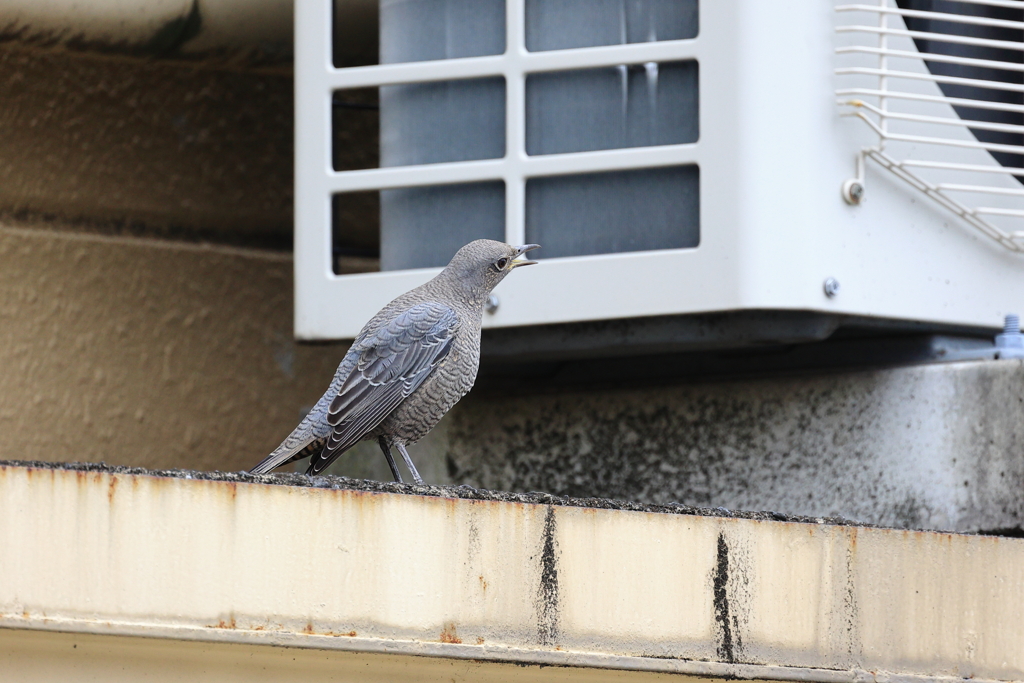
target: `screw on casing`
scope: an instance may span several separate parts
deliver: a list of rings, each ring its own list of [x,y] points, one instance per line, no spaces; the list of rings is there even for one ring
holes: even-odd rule
[[[863,198],[865,190],[864,186],[860,180],[856,179],[848,179],[843,184],[841,189],[842,197],[847,204],[854,205],[860,204]]]
[[[823,284],[823,290],[826,296],[833,299],[837,294],[840,287],[838,280],[832,277],[828,277]]]

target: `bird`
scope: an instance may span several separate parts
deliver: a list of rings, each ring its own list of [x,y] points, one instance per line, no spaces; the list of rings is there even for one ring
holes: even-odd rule
[[[365,324],[339,365],[327,391],[285,440],[249,472],[259,475],[300,459],[311,458],[305,474],[317,475],[360,440],[376,438],[396,482],[403,482],[390,448],[397,448],[416,484],[424,484],[405,447],[423,438],[473,386],[479,366],[481,328],[484,308],[493,289],[515,268],[538,263],[518,257],[540,246],[536,244],[516,246],[482,238],[461,247],[439,275],[391,301]]]

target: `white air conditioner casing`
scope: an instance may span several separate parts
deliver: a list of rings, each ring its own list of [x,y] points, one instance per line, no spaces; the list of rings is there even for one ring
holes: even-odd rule
[[[524,182],[531,177],[604,170],[697,164],[700,176],[700,242],[696,248],[546,259],[539,250],[540,265],[516,272],[498,287],[500,306],[483,321],[490,328],[742,310],[804,311],[970,327],[1000,327],[1004,314],[1024,308],[1024,257],[1015,250],[1014,221],[1024,230],[1024,204],[1012,191],[1024,188],[1010,176],[994,174],[1008,191],[995,197],[1009,212],[1004,244],[986,235],[979,226],[863,154],[866,149],[912,157],[921,143],[880,141],[877,131],[837,104],[837,92],[849,87],[878,88],[879,75],[847,74],[842,68],[887,60],[892,69],[896,57],[842,49],[859,45],[876,46],[880,37],[836,28],[852,24],[902,26],[899,12],[837,12],[835,4],[811,1],[705,0],[699,6],[699,35],[693,39],[528,53],[524,45],[523,0],[506,0],[507,46],[503,55],[337,69],[332,66],[331,0],[296,1],[295,331],[300,339],[349,339],[389,300],[435,275],[436,268],[335,276],[331,263],[331,194],[341,192],[499,179],[506,183],[506,242],[525,243]],[[531,72],[687,59],[699,62],[699,140],[692,144],[532,156],[525,152],[524,75]],[[337,172],[331,166],[331,95],[337,89],[486,76],[506,78],[506,155],[501,159]],[[995,166],[984,150],[946,146],[936,159]],[[845,203],[840,190],[862,168],[865,193],[859,206]],[[914,41],[898,32],[885,36],[884,50],[915,51]],[[942,98],[938,85],[923,79],[920,93]],[[839,291],[828,297],[823,283],[830,278],[839,283]],[[899,68],[928,71],[921,60]]]

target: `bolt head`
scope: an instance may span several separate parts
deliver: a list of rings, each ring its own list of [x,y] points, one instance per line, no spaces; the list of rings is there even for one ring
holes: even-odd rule
[[[497,296],[491,293],[488,297],[484,305],[485,311],[490,314],[494,314],[497,310],[500,304],[499,300]]]
[[[823,289],[826,296],[833,299],[838,293],[840,285],[837,279],[830,277],[823,282]]]
[[[849,179],[843,183],[842,190],[842,195],[845,202],[851,205],[858,205],[862,201],[865,191],[863,184],[858,179]]]

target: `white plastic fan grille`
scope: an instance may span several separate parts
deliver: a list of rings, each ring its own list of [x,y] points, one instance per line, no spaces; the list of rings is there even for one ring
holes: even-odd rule
[[[861,158],[870,158],[1011,251],[1024,253],[1024,3],[1020,0],[879,0],[878,4],[839,5],[835,8],[843,19],[839,28],[839,66],[836,70],[844,87],[835,91],[844,115],[861,119],[878,135],[877,144],[863,149]]]

